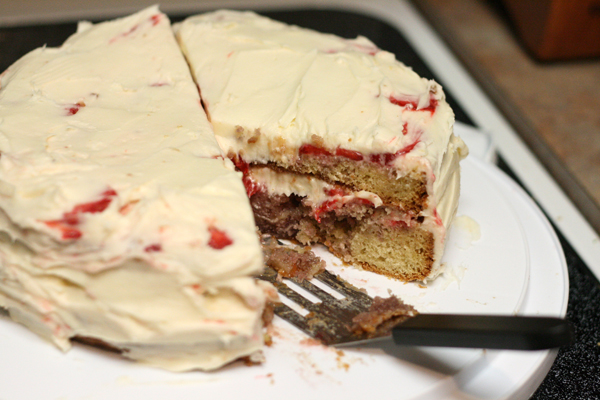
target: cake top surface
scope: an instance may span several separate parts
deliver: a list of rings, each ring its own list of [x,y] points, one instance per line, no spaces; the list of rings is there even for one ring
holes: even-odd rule
[[[197,89],[172,34],[169,19],[154,7],[129,17],[95,25],[81,22],[77,32],[59,48],[42,48],[32,51],[7,70],[1,77],[0,96],[0,206],[10,217],[15,229],[32,230],[26,241],[39,250],[76,254],[78,259],[107,259],[128,254],[137,257],[148,253],[145,248],[158,245],[170,255],[168,246],[181,246],[178,252],[194,258],[190,242],[209,243],[209,228],[227,230],[233,242],[231,249],[255,244],[255,240],[244,236],[244,232],[252,231],[252,220],[238,175],[223,156],[201,106]],[[234,256],[238,251],[231,251],[231,257],[212,256],[199,274],[220,274],[246,263]],[[67,214],[77,214],[78,222],[65,220]],[[224,211],[231,208],[241,210],[238,216]],[[256,271],[259,261],[248,267]],[[206,245],[208,254],[215,250]],[[154,258],[163,252],[155,251]],[[168,233],[177,228],[177,234]]]
[[[405,159],[428,160],[434,169],[440,161],[451,137],[454,116],[438,83],[420,77],[413,71],[396,60],[393,54],[379,49],[366,38],[347,39],[281,23],[250,12],[221,10],[189,18],[176,27],[178,39],[201,89],[201,94],[219,141],[226,151],[244,149],[244,157],[251,161],[266,162],[276,157],[286,160],[297,156],[297,149],[305,143],[314,143],[316,134],[320,145],[330,150],[340,148],[365,154],[398,153]],[[257,132],[253,146],[248,146],[245,140]]]

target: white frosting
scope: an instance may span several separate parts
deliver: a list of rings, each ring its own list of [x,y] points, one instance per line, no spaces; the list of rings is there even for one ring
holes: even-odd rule
[[[263,167],[258,168],[250,168],[249,178],[256,184],[265,188],[269,194],[282,194],[288,196],[294,194],[305,198],[304,204],[316,210],[325,202],[335,201],[342,205],[356,199],[360,199],[368,201],[375,207],[380,207],[383,203],[380,197],[372,192],[364,191],[352,191],[344,190],[344,193],[337,193],[335,186],[313,176],[303,175],[282,171],[275,171],[269,168]]]
[[[320,137],[324,148],[331,152],[341,149],[358,152],[366,157],[373,154],[400,153],[393,163],[399,177],[413,170],[424,171],[428,179],[428,208],[423,211],[425,218],[424,226],[436,234],[435,259],[431,276],[439,274],[445,232],[456,210],[459,192],[459,160],[468,154],[464,142],[452,134],[454,116],[438,83],[423,78],[396,60],[393,54],[380,50],[363,36],[350,40],[280,23],[253,13],[222,10],[189,18],[175,27],[177,37],[190,65],[220,144],[226,153],[240,154],[247,163],[277,162],[283,164],[294,162],[302,145],[313,142],[313,134]]]
[[[73,336],[93,337],[125,350],[125,356],[171,370],[212,369],[261,349],[263,344],[261,315],[270,287],[248,276],[262,270],[262,257],[249,204],[238,172],[224,159],[201,107],[197,89],[175,40],[167,18],[155,6],[125,18],[95,25],[83,22],[61,48],[40,48],[26,55],[0,76],[0,306],[8,308],[10,315],[66,351]]]
[[[394,153],[420,140],[414,150],[398,160],[398,164],[404,164],[408,158],[439,163],[452,133],[453,115],[438,84],[423,78],[396,60],[391,53],[379,49],[364,37],[351,40],[283,24],[252,13],[222,10],[193,17],[176,26],[177,37],[200,87],[220,144],[227,151],[231,149],[237,154],[243,147],[245,161],[264,162],[291,156],[271,151],[275,140],[283,139],[288,146],[294,149],[311,142],[312,135],[321,136],[327,149],[345,148],[366,154],[379,153]],[[236,128],[239,124],[251,132],[259,128],[261,135],[257,143],[250,147],[236,139]],[[413,105],[401,106],[393,103],[390,99],[413,102],[419,108],[427,108],[432,100],[438,103],[434,112],[413,110]]]

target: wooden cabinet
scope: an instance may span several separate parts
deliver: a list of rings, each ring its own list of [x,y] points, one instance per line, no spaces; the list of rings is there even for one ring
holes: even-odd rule
[[[526,46],[537,59],[544,60],[553,60],[600,56],[600,0],[504,0],[505,5],[515,25],[516,30]]]

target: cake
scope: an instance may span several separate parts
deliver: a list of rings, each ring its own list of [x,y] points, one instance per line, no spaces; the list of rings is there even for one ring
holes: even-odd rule
[[[39,48],[27,54],[0,75],[0,305],[14,319],[66,352],[75,340],[116,351],[133,360],[174,371],[212,370],[238,359],[259,360],[264,341],[265,318],[276,295],[271,285],[256,279],[265,264],[257,227],[263,239],[267,263],[284,275],[308,280],[325,266],[306,246],[320,242],[345,261],[402,280],[428,280],[439,274],[446,232],[458,205],[459,162],[468,150],[452,133],[453,115],[438,84],[421,78],[365,38],[345,39],[279,23],[250,12],[219,11],[189,18],[175,27],[175,36],[168,18],[154,6],[127,17],[96,24],[81,22],[76,33],[59,48]],[[382,310],[391,315],[390,306],[369,312],[370,325]],[[293,239],[300,246],[280,246],[276,238]]]
[[[250,12],[221,10],[188,18],[175,28],[177,38],[201,93],[202,101],[221,148],[241,172],[261,232],[307,244],[321,243],[346,262],[405,281],[433,279],[442,269],[441,260],[446,234],[457,207],[460,180],[459,161],[468,154],[464,143],[452,133],[454,116],[438,83],[423,78],[363,37],[347,39],[277,22]]]
[[[58,48],[39,48],[21,58],[0,76],[0,307],[7,309],[11,317],[66,351],[74,339],[117,350],[130,359],[171,370],[214,369],[242,357],[254,357],[263,346],[263,310],[268,299],[276,295],[270,285],[252,278],[263,269],[263,259],[251,209],[240,175],[220,149],[201,105],[199,95],[166,16],[154,6],[131,16],[99,24],[81,23],[77,32]]]

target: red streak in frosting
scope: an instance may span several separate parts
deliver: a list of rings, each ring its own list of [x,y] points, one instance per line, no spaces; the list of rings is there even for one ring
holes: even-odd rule
[[[381,165],[388,165],[392,164],[394,160],[398,157],[406,154],[413,150],[417,145],[421,141],[419,136],[414,142],[408,145],[394,153],[386,153],[374,154],[370,156],[370,161],[377,163]]]
[[[408,110],[423,111],[429,111],[433,115],[437,107],[438,103],[437,99],[430,97],[429,106],[418,109],[418,101],[413,98],[407,98],[401,99],[390,95],[389,100],[393,104],[394,104],[404,108]]]
[[[67,115],[69,116],[77,114],[77,113],[81,107],[85,107],[85,103],[83,101],[79,101],[78,103],[67,106],[65,109],[67,111]]]
[[[163,17],[159,14],[155,14],[149,18],[152,23],[153,26],[155,26],[159,24],[162,18]]]
[[[436,224],[440,226],[444,225],[443,224],[442,220],[437,211],[437,209],[434,209],[433,212],[434,219]]]
[[[145,247],[144,251],[149,253],[152,252],[158,252],[162,251],[162,247],[161,244],[157,243],[149,245],[146,247]]]
[[[71,215],[76,215],[82,213],[97,213],[102,212],[108,207],[112,200],[112,197],[116,196],[117,194],[113,189],[109,189],[102,193],[103,198],[97,201],[76,205],[71,212],[67,213]]]
[[[120,34],[114,37],[109,40],[109,44],[111,44],[121,38],[124,38],[130,35],[134,32],[139,28],[139,24],[136,24],[127,31]]]
[[[420,138],[417,138],[414,142],[406,146],[395,153],[397,157],[398,156],[403,155],[408,153],[413,150],[420,141]]]
[[[135,32],[140,26],[140,24],[135,24],[137,25],[132,26],[129,30],[118,35],[110,39],[109,42],[111,44],[118,40],[118,39],[127,37],[128,36]],[[156,14],[148,18],[147,22],[150,22],[151,26],[155,26],[159,24],[162,19],[162,17],[160,14]]]
[[[62,234],[61,237],[66,240],[69,239],[79,239],[82,235],[81,231],[75,228],[65,225],[66,223],[62,220],[55,220],[51,221],[44,221],[45,224],[51,228],[60,230]]]
[[[241,173],[242,171],[243,176],[242,180],[248,196],[250,198],[255,194],[261,191],[261,186],[250,177],[249,172],[249,164],[242,159],[242,158],[238,156],[231,159],[236,167]]]
[[[108,207],[112,200],[112,198],[118,194],[113,189],[109,189],[102,193],[102,198],[97,201],[76,205],[72,210],[63,214],[63,218],[59,220],[44,221],[45,224],[50,227],[62,231],[62,239],[77,239],[81,237],[83,233],[78,229],[74,227],[80,223],[80,214],[85,213],[99,213],[104,211]]]
[[[211,225],[208,229],[211,236],[208,245],[216,250],[220,250],[232,244],[233,244],[233,240],[223,231],[218,229]]]

